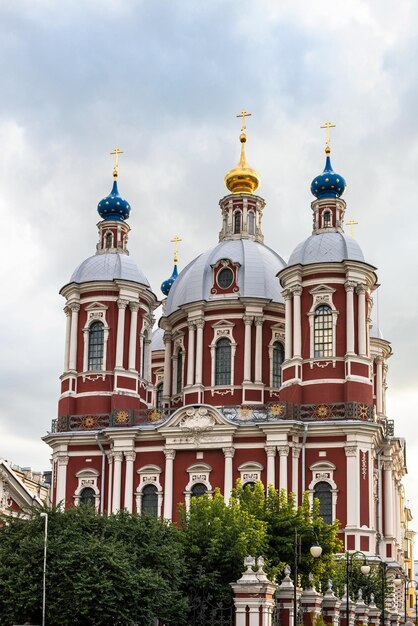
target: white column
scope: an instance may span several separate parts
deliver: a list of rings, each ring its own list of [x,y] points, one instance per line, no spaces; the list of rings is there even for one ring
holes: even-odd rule
[[[81,306],[77,303],[72,303],[68,305],[68,306],[71,311],[71,329],[70,340],[69,363],[69,370],[76,371],[77,353],[77,342],[78,320],[78,314]]]
[[[358,294],[358,354],[361,356],[367,356],[366,328],[366,286],[362,284],[359,284],[356,289],[356,293]]]
[[[259,316],[254,319],[256,328],[255,349],[255,383],[262,383],[262,337],[263,317]]]
[[[107,507],[107,511],[110,515],[112,511],[112,497],[113,475],[113,453],[114,452],[110,451],[106,453],[108,461],[108,490]]]
[[[383,463],[384,483],[384,520],[385,538],[392,538],[394,535],[394,526],[393,521],[394,517],[394,513],[393,509],[395,505],[394,501],[393,482],[392,461],[390,460]]]
[[[56,505],[63,509],[65,508],[66,494],[66,479],[67,469],[69,458],[67,455],[57,456],[57,469],[56,492]]]
[[[288,490],[288,473],[287,468],[289,449],[289,445],[282,445],[278,446],[279,458],[280,458],[279,467],[279,489],[281,490],[283,489]]]
[[[376,410],[378,415],[381,415],[383,406],[382,407],[383,389],[383,359],[380,355],[376,359]]]
[[[67,372],[69,368],[69,359],[70,347],[71,325],[71,311],[69,307],[65,305],[64,310],[66,317],[66,335],[65,340],[64,363],[64,372]]]
[[[194,385],[194,374],[195,344],[195,326],[194,322],[188,322],[188,349],[187,356],[188,354],[187,371],[187,385]]]
[[[298,495],[299,491],[299,458],[301,449],[299,445],[295,444],[292,449],[292,491],[295,495],[295,502],[297,507],[300,504]]]
[[[265,450],[267,457],[267,486],[271,485],[275,489],[275,466],[276,446],[272,445],[265,446]]]
[[[224,458],[224,499],[226,504],[228,504],[231,494],[233,486],[233,458],[236,450],[232,447],[223,448]]]
[[[349,444],[345,446],[346,462],[346,467],[347,513],[347,527],[352,527],[359,528],[359,468],[358,449],[355,444],[351,445]]]
[[[204,318],[196,321],[197,334],[196,341],[196,356],[195,381],[196,385],[202,385],[202,377],[203,355],[203,338]]]
[[[346,291],[346,354],[354,354],[354,305],[353,294],[355,286],[355,283],[350,281],[346,281],[344,286]]]
[[[113,494],[112,509],[112,513],[116,513],[120,510],[121,504],[121,472],[123,456],[123,452],[114,452],[113,455],[114,462],[113,479]]]
[[[170,397],[170,393],[171,369],[171,356],[172,344],[171,340],[172,338],[171,333],[166,331],[164,334],[165,351],[164,358],[164,371],[163,392],[163,396],[167,401]]]
[[[293,357],[301,357],[301,302],[302,286],[296,286],[292,288],[293,298]]]
[[[125,319],[125,312],[129,301],[122,299],[118,299],[117,303],[118,305],[118,317],[117,334],[116,351],[116,355],[115,366],[118,368],[123,368],[124,337]]]
[[[172,449],[166,449],[164,451],[166,459],[165,468],[165,475],[164,498],[164,506],[163,515],[164,519],[170,520],[172,519],[173,497],[173,467],[176,451]]]
[[[292,295],[290,290],[284,290],[283,295],[285,299],[285,359],[287,360],[292,358]]]
[[[244,382],[251,382],[251,328],[253,320],[253,317],[251,316],[244,315],[243,319],[245,328],[244,343]]]
[[[131,302],[129,306],[131,313],[130,329],[129,342],[129,357],[128,366],[129,370],[134,371],[136,370],[137,339],[137,327],[138,317],[139,303]]]
[[[133,489],[134,467],[134,463],[136,455],[135,451],[131,450],[124,453],[125,459],[125,485],[124,504],[124,508],[130,513],[132,513],[133,507]]]

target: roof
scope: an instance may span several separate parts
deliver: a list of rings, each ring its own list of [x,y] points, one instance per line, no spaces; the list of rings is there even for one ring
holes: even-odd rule
[[[346,260],[352,260],[361,262],[365,261],[362,251],[356,240],[341,232],[325,232],[327,233],[314,234],[302,242],[295,248],[290,257],[288,264],[289,266],[299,264],[304,265],[323,262],[340,262]]]
[[[130,256],[120,253],[110,252],[102,254],[96,254],[83,261],[76,269],[70,278],[70,282],[82,283],[94,281],[111,281],[117,279],[129,280],[150,287],[148,280]]]
[[[165,348],[163,337],[164,335],[164,330],[161,328],[157,328],[157,329],[153,331],[152,335],[151,346],[151,350],[154,351],[164,350]]]

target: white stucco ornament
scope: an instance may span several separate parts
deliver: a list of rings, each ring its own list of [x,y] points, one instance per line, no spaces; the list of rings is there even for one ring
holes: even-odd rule
[[[201,407],[195,408],[191,407],[186,410],[186,414],[179,423],[179,427],[186,433],[190,434],[197,444],[203,434],[213,429],[216,423],[216,421],[214,417],[208,413],[208,409],[205,407]]]

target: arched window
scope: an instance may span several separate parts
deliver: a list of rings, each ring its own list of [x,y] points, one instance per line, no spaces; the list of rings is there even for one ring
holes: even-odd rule
[[[249,211],[251,212],[248,212],[248,230],[249,234],[254,235],[255,233],[255,216],[253,211]]]
[[[333,324],[331,307],[327,305],[321,305],[315,310],[314,323],[314,358],[324,358],[332,356],[333,330]]]
[[[279,342],[275,342],[273,345],[273,361],[272,365],[273,367],[272,386],[278,388],[282,385],[282,366],[284,359],[284,352],[283,345]]]
[[[105,237],[105,245],[106,249],[112,248],[113,241],[113,237],[112,233],[108,232]]]
[[[141,377],[145,379],[146,367],[147,344],[148,338],[148,331],[144,331],[142,339],[142,343],[141,364]]]
[[[324,211],[323,216],[323,226],[324,228],[331,227],[331,212],[329,211]]]
[[[104,337],[104,326],[102,322],[94,322],[90,327],[89,332],[88,355],[88,370],[92,371],[103,370]]]
[[[183,385],[183,353],[181,349],[179,349],[177,355],[177,362],[176,383],[176,393],[180,393],[182,391]]]
[[[224,385],[231,385],[231,342],[226,338],[222,338],[216,343],[215,354],[215,386]]]
[[[241,231],[241,213],[240,211],[236,211],[234,214],[234,234],[239,234]]]
[[[191,497],[199,497],[207,493],[208,490],[206,486],[202,483],[197,483],[192,486],[191,491]]]
[[[163,383],[161,383],[157,386],[156,391],[156,408],[159,409],[161,408],[162,404],[163,387]]]
[[[314,498],[318,498],[320,505],[320,514],[323,519],[325,523],[332,523],[332,496],[331,485],[327,482],[322,481],[316,484],[314,490]]]
[[[86,487],[81,491],[80,496],[79,503],[85,505],[91,505],[95,506],[95,492],[93,488],[89,487]]]
[[[256,484],[255,482],[249,481],[244,484],[244,492],[246,489],[249,493],[250,492],[254,491]]]
[[[146,485],[142,491],[141,514],[149,514],[155,517],[159,516],[158,515],[158,498],[157,487],[154,485]]]

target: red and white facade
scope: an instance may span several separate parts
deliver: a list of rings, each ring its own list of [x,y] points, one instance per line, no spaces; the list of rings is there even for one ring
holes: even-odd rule
[[[219,486],[227,501],[238,477],[244,484],[258,481],[294,493],[299,504],[304,490],[320,498],[325,489],[324,503],[329,518],[338,519],[346,549],[358,550],[402,564],[403,552],[401,480],[406,471],[404,441],[393,436],[392,424],[386,414],[386,382],[390,343],[371,332],[372,297],[377,285],[376,269],[364,261],[357,244],[343,233],[345,203],[340,197],[314,200],[313,204],[314,234],[293,252],[288,265],[263,243],[262,218],[265,200],[249,191],[228,194],[220,203],[222,225],[218,245],[186,267],[173,284],[158,328],[150,342],[154,311],[159,303],[146,282],[122,271],[117,275],[79,274],[60,291],[66,300],[67,330],[58,417],[46,439],[53,452],[53,502],[71,506],[82,500],[83,490],[89,489],[100,512],[143,511],[144,494],[151,495],[158,515],[175,520],[177,505],[204,491],[211,492]],[[100,222],[98,251],[92,259],[127,256],[127,224]],[[99,319],[103,324],[103,351],[100,369],[90,368],[90,326]],[[325,331],[317,320],[320,311],[325,311]],[[328,254],[318,253],[329,240]],[[109,248],[109,231],[116,245]]]

